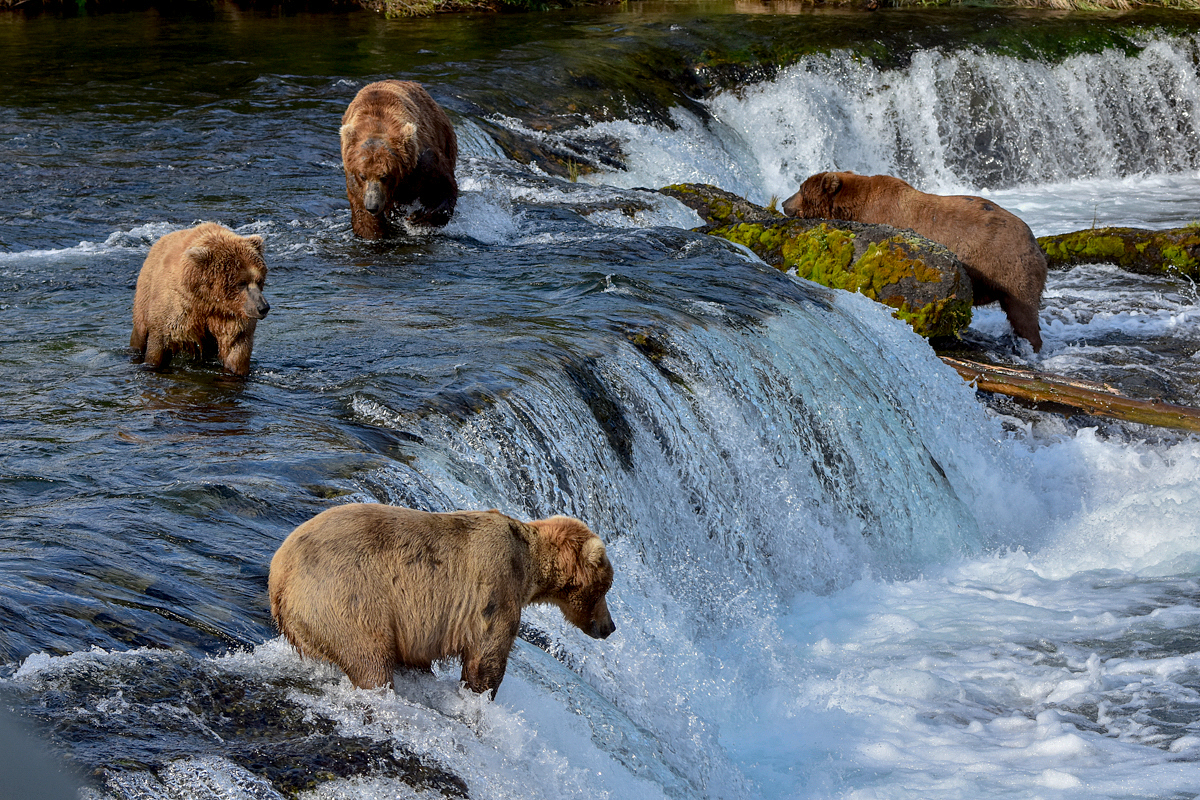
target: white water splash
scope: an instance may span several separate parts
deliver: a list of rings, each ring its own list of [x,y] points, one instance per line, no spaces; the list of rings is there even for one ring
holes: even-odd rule
[[[1155,40],[1133,57],[1114,50],[1074,56],[1056,64],[972,51],[921,51],[905,69],[882,70],[844,54],[808,57],[764,83],[720,93],[707,103],[714,119],[706,124],[682,109],[674,111],[674,130],[612,121],[580,132],[580,137],[611,136],[621,141],[628,157],[629,172],[601,174],[591,179],[622,186],[661,185],[684,181],[709,182],[763,204],[769,196],[789,197],[807,175],[828,170],[896,174],[924,190],[942,193],[975,192],[1023,185],[1197,170],[1200,165],[1200,73],[1197,37]]]

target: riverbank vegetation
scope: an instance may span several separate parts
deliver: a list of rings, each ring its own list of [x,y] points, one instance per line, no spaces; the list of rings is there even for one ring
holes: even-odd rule
[[[1158,8],[1200,11],[1200,0],[733,0],[735,10],[745,13],[794,13],[823,8],[858,8],[862,9],[958,7],[1025,8],[1072,11],[1130,10],[1140,8]],[[577,6],[636,5],[639,0],[251,0],[245,5],[326,10],[360,6],[391,17],[426,16],[441,13],[469,11],[532,11]],[[0,0],[0,10],[73,14],[148,9],[188,11],[200,7],[213,7],[224,4],[227,0]]]

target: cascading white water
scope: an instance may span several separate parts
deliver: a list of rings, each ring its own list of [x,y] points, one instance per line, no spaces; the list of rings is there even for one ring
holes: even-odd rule
[[[771,81],[718,94],[707,103],[714,119],[706,125],[686,111],[677,110],[675,131],[617,122],[599,124],[582,135],[610,135],[622,141],[629,156],[629,173],[600,174],[595,180],[627,186],[662,185],[686,180],[713,183],[762,203],[771,195],[788,197],[803,179],[814,172],[833,170],[896,174],[926,191],[944,192],[992,190],[1020,185],[1200,169],[1200,37],[1175,37],[1152,41],[1134,56],[1113,49],[1050,63],[970,50],[917,52],[905,68],[884,70],[844,53],[804,58]]]
[[[561,511],[582,516],[608,539],[618,571],[609,601],[620,632],[604,643],[574,635],[554,610],[532,609],[525,616],[552,639],[554,652],[578,677],[522,646],[514,655],[516,682],[555,680],[559,697],[600,696],[582,702],[596,745],[633,774],[652,774],[671,796],[743,796],[756,793],[728,757],[719,732],[748,698],[783,688],[733,645],[772,626],[795,592],[828,593],[867,576],[909,579],[932,564],[976,553],[987,544],[1022,541],[1046,510],[1044,500],[1026,486],[996,480],[1005,456],[994,449],[995,428],[952,372],[931,357],[924,342],[861,296],[814,290],[814,302],[786,309],[779,317],[746,331],[728,327],[718,305],[692,309],[706,324],[662,333],[664,354],[655,364],[631,345],[588,366],[592,388],[604,393],[629,443],[624,459],[581,396],[577,377],[548,375],[458,424],[442,417],[399,414],[365,397],[354,404],[363,423],[402,430],[422,441],[410,449],[412,460],[383,468],[369,477],[373,500],[435,508],[476,507],[504,498],[503,510],[527,518]],[[603,731],[615,726],[644,732],[636,747],[623,735],[615,745]],[[592,786],[621,796],[620,785],[605,778]],[[990,530],[980,531],[979,515],[990,518]]]

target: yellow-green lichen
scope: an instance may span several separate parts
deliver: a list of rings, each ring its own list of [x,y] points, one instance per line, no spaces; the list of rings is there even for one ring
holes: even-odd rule
[[[1145,274],[1154,274],[1173,270],[1194,277],[1200,277],[1200,231],[1192,225],[1176,229],[1155,231],[1130,228],[1105,228],[1038,238],[1038,243],[1046,254],[1050,268],[1063,268],[1084,263],[1111,263],[1129,271]]]
[[[916,333],[926,338],[957,336],[958,331],[967,327],[971,323],[972,305],[954,296],[939,299],[914,310],[902,297],[896,295],[881,301],[894,309],[893,315],[910,325]]]
[[[785,224],[739,223],[714,230],[710,233],[744,245],[753,251],[768,264],[828,287],[861,293],[894,309],[895,316],[909,323],[917,333],[927,337],[953,335],[971,321],[971,303],[953,296],[942,297],[916,308],[910,305],[911,288],[917,283],[940,283],[943,278],[942,272],[915,255],[925,243],[912,241],[901,235],[868,244],[860,257],[855,258],[856,236],[854,232],[822,223],[809,227]]]
[[[822,223],[805,231],[786,229],[790,233],[780,243],[781,267],[784,271],[795,270],[797,275],[826,286],[858,292],[860,281],[851,266],[854,254],[855,236],[852,232],[836,229]]]
[[[1095,235],[1088,231],[1082,231],[1058,237],[1047,237],[1047,244],[1042,246],[1048,258],[1056,261],[1065,260],[1079,256],[1086,256],[1090,258],[1111,260],[1119,262],[1124,259],[1126,251],[1125,242],[1119,237],[1111,235]]]
[[[859,284],[856,290],[874,299],[883,288],[897,284],[904,279],[910,277],[919,282],[937,282],[941,280],[941,272],[930,267],[922,260],[908,257],[906,249],[897,244],[898,237],[869,245],[865,253],[855,262],[853,270],[859,277]]]
[[[676,198],[697,212],[708,225],[731,225],[748,219],[753,220],[783,217],[778,211],[758,206],[717,187],[704,184],[673,184],[658,190],[662,193]]]

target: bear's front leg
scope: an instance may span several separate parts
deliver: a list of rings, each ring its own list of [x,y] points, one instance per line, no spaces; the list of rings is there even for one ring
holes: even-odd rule
[[[361,238],[373,240],[384,238],[387,232],[382,221],[366,209],[356,187],[352,185],[347,175],[347,194],[351,210],[351,223],[354,233]]]
[[[417,168],[417,198],[423,209],[411,218],[419,225],[442,227],[448,224],[454,212],[458,195],[458,188],[454,173],[454,164],[448,164],[429,148],[421,154]]]
[[[380,219],[366,211],[365,208],[355,208],[352,203],[352,228],[355,234],[362,238],[370,240],[383,239],[386,235],[387,231]]]
[[[151,331],[146,340],[143,361],[143,365],[153,370],[160,370],[170,362],[172,353],[164,336],[156,331]]]
[[[353,684],[359,689],[373,689],[381,687],[394,688],[394,665],[382,658],[365,659],[360,663],[339,663]]]
[[[496,690],[502,681],[505,673],[509,654],[516,637],[516,628],[514,625],[511,634],[506,632],[502,634],[489,634],[478,652],[463,652],[461,679],[470,690],[479,693],[486,693],[494,699]]]
[[[221,342],[219,353],[223,366],[228,372],[244,378],[249,372],[253,340],[252,336],[242,336],[231,342]]]

